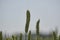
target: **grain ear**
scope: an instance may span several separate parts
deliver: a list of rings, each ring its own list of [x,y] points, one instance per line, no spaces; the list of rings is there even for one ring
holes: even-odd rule
[[[27,33],[29,28],[30,20],[30,14],[29,10],[27,10],[26,15],[26,20],[25,31],[25,40],[27,40]]]
[[[39,34],[39,27],[40,19],[39,19],[36,24],[36,30],[37,40],[38,40]]]
[[[27,10],[26,15],[26,20],[25,31],[27,33],[29,28],[30,18],[30,14],[29,10]]]

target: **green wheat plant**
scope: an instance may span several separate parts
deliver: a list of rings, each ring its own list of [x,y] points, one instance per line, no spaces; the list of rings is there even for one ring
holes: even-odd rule
[[[20,33],[20,39],[18,40],[22,40],[22,33]]]
[[[39,40],[39,26],[40,20],[38,20],[36,24],[36,30],[37,40]]]
[[[0,40],[2,40],[2,32],[0,32]]]
[[[16,35],[12,35],[12,39],[15,40],[17,40],[17,36]]]
[[[38,21],[36,23],[36,31],[35,29],[36,33],[36,37],[35,34],[32,34],[30,29],[30,32],[29,30],[30,18],[31,14],[30,16],[30,11],[28,9],[26,12],[26,19],[25,30],[24,29],[25,33],[24,37],[22,33],[18,34],[20,35],[15,35],[13,34],[11,38],[10,36],[6,38],[6,35],[4,39],[5,40],[24,40],[22,39],[26,40],[60,40],[60,34],[58,38],[58,35],[57,37],[58,31],[56,27],[56,33],[54,30],[51,35],[53,35],[49,37],[51,38],[45,36],[44,34],[43,37],[40,36],[39,31],[39,27],[40,19],[38,19]],[[3,40],[3,36],[1,31],[0,34],[0,40]],[[25,36],[25,39],[24,38]],[[35,37],[35,38],[34,39],[34,37]]]
[[[60,40],[60,34],[59,36],[59,40]]]
[[[29,10],[27,10],[26,15],[26,20],[25,31],[25,40],[27,40],[27,33],[29,28],[30,18],[30,14]]]
[[[56,32],[53,32],[53,39],[56,40],[57,40],[57,36]]]
[[[14,35],[12,35],[12,39],[14,40]]]
[[[29,31],[28,38],[28,40],[31,40],[31,31]]]
[[[6,38],[6,40],[9,40],[9,38]]]
[[[13,40],[10,38],[6,38],[6,40]]]

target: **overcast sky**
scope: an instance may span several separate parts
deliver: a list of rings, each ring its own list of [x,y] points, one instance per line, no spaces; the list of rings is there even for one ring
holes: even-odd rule
[[[58,31],[60,30],[60,0],[0,0],[0,30],[3,30],[1,31],[10,33],[15,32],[24,32],[25,28],[26,18],[26,11],[29,10],[30,10],[31,18],[29,30],[35,31],[36,25],[37,20],[40,19],[40,31],[47,32],[54,30],[57,25]],[[60,33],[60,32],[59,31],[59,33]]]

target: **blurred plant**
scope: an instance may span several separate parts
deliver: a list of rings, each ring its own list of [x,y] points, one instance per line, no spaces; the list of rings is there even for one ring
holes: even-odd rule
[[[0,30],[0,40],[2,40],[2,32]]]
[[[16,35],[15,40],[17,40],[17,36]]]
[[[16,35],[12,35],[12,39],[15,40],[17,40],[17,36]]]
[[[9,38],[6,38],[6,40],[9,40]]]
[[[36,24],[36,30],[37,40],[39,39],[39,24],[40,20],[38,20]]]
[[[53,39],[56,40],[57,40],[57,36],[56,32],[53,32]]]
[[[12,39],[14,40],[14,35],[12,35]]]
[[[18,40],[22,40],[22,33],[20,33],[20,39]]]
[[[6,38],[6,40],[12,40],[10,38]]]
[[[27,10],[26,15],[27,18],[26,19],[25,31],[25,40],[27,40],[27,33],[29,28],[30,18],[30,14],[29,10]]]
[[[59,40],[60,40],[60,34],[59,36]]]
[[[28,40],[31,40],[31,31],[29,31],[28,38]]]
[[[53,30],[53,38],[54,40],[58,40],[58,35],[57,37],[58,33],[58,29],[56,25],[55,30],[54,32]]]

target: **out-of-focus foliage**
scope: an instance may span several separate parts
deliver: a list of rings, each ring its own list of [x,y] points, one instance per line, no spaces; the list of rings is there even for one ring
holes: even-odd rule
[[[0,40],[2,40],[2,32],[0,32]]]
[[[28,40],[31,40],[31,31],[29,31],[28,38]]]
[[[15,40],[17,40],[17,36],[16,35],[12,35],[12,39]]]
[[[20,33],[20,37],[19,40],[22,40],[22,33]]]
[[[57,35],[54,31],[53,33],[53,36],[54,40],[57,40]]]
[[[12,39],[14,40],[14,35],[12,35]]]
[[[59,36],[59,40],[60,40],[60,34]]]
[[[10,38],[6,38],[6,40],[13,40]]]

